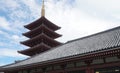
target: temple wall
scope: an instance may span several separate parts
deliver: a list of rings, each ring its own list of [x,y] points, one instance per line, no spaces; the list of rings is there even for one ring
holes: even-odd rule
[[[81,66],[86,66],[85,62],[78,62],[77,61],[76,66],[80,67]]]
[[[95,59],[97,60],[92,60],[94,61],[90,64],[100,64],[104,63],[104,60],[102,59]]]
[[[82,60],[78,61],[80,60],[73,62],[75,61],[71,62],[67,62],[63,64],[57,64],[56,66],[56,64],[43,67],[41,67],[37,68],[37,67],[33,69],[34,68],[29,69],[16,72],[11,72],[14,73],[46,73],[44,72],[49,73],[79,73],[80,70],[84,71],[81,73],[96,73],[94,72],[95,70],[95,69],[99,68],[103,68],[103,70],[105,66],[105,68],[110,67],[117,67],[115,65],[115,64],[111,64],[114,63],[119,63],[117,64],[116,65],[117,65],[120,66],[120,58],[119,58],[116,56],[112,57],[110,57],[98,59],[95,59],[91,61],[90,62],[89,66],[87,62],[86,64],[86,61]],[[10,72],[4,72],[7,73],[12,73]]]
[[[120,59],[117,57],[107,57],[106,60],[106,62],[111,62],[120,61]]]

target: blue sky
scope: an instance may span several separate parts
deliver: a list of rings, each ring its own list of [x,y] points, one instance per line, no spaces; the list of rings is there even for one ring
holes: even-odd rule
[[[61,38],[57,39],[59,41],[64,42],[75,39],[85,36],[102,31],[115,27],[119,26],[120,24],[120,0],[45,0],[46,18],[48,19],[57,25],[62,27],[61,29],[57,31],[59,33],[63,35]],[[0,0],[0,65],[4,65],[7,64],[12,63],[16,60],[21,60],[27,58],[26,56],[17,53],[18,49],[19,50],[27,49],[28,47],[21,45],[19,42],[27,39],[29,39],[23,36],[22,37],[22,33],[29,31],[23,27],[23,26],[28,24],[34,21],[40,17],[41,15],[41,0]]]

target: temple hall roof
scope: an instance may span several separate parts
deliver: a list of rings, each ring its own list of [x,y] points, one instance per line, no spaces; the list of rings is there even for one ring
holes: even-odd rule
[[[20,62],[9,65],[4,66],[1,68],[6,69],[13,68],[21,66],[21,67],[24,66],[25,66],[37,63],[41,63],[41,64],[45,62],[48,63],[46,62],[57,60],[66,58],[73,57],[77,55],[81,55],[79,56],[85,55],[89,53],[98,52],[102,50],[103,51],[109,50],[111,49],[115,49],[115,47],[119,47],[120,45],[120,27],[118,27],[102,32],[88,36],[74,40],[68,42],[60,46],[53,48],[52,49],[45,52],[29,58]]]

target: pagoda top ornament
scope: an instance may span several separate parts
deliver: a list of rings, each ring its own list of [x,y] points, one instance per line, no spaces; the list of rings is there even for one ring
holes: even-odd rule
[[[45,16],[45,9],[44,0],[42,1],[42,5],[41,14],[41,16]]]

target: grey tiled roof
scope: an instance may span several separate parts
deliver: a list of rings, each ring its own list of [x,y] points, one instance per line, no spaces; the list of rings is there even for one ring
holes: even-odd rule
[[[112,29],[99,33],[85,37],[71,41],[68,42],[63,45],[59,46],[41,54],[39,54],[35,56],[20,62],[6,66],[3,66],[3,68],[8,68],[13,67],[22,66],[35,63],[41,62],[41,63],[45,61],[51,61],[55,59],[66,57],[75,55],[82,54],[84,55],[84,53],[95,51],[104,50],[104,49],[114,47],[120,46],[120,27],[118,27],[113,29]],[[111,48],[113,49],[115,48]]]

